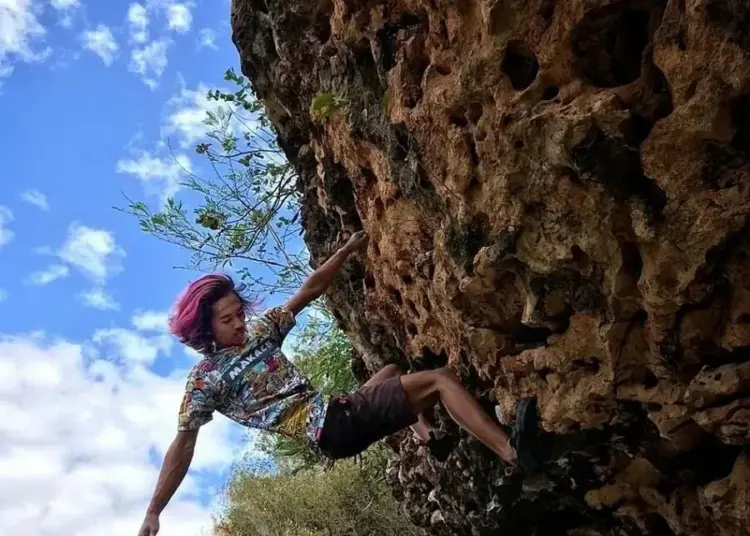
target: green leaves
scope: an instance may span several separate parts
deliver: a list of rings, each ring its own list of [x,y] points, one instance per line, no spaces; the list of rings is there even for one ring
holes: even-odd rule
[[[310,108],[310,113],[314,120],[326,119],[332,116],[337,111],[345,107],[348,104],[346,100],[332,93],[321,93],[313,99]]]
[[[198,212],[198,216],[195,221],[203,227],[216,231],[226,222],[226,216],[214,210],[208,209],[200,209]]]
[[[123,211],[136,217],[142,230],[187,251],[190,257],[185,267],[202,271],[221,269],[231,264],[253,294],[268,292],[292,293],[301,283],[309,271],[299,247],[300,226],[294,216],[299,212],[299,193],[296,189],[297,175],[276,143],[276,135],[262,112],[263,106],[254,96],[248,80],[229,68],[222,78],[232,86],[207,91],[206,98],[213,104],[205,117],[205,135],[195,144],[195,153],[204,159],[190,167],[201,170],[193,174],[187,171],[182,190],[177,194],[187,205],[175,199],[169,200],[161,207],[152,209],[142,201],[131,202]]]
[[[383,476],[386,470],[388,457],[383,449],[371,448],[359,464],[349,461],[342,461],[326,472],[316,469],[272,475],[256,470],[251,459],[235,471],[227,488],[225,510],[219,525],[231,535],[283,536],[391,536],[416,536],[422,533],[399,510],[399,506]]]

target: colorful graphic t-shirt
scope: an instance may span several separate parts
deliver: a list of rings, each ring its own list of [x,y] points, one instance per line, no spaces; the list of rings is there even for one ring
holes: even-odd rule
[[[195,430],[211,420],[214,410],[245,426],[280,433],[289,437],[317,441],[325,419],[326,399],[313,389],[308,379],[285,357],[280,348],[286,336],[295,324],[294,314],[283,308],[273,308],[248,324],[248,340],[244,346],[220,351],[207,355],[190,370],[185,393],[180,409],[178,431]]]

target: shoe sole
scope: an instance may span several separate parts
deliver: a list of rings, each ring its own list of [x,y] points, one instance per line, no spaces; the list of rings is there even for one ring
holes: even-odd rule
[[[538,422],[537,413],[537,403],[535,397],[529,397],[519,400],[517,407],[517,413],[513,428],[512,444],[516,452],[519,464],[526,474],[530,473],[534,471],[538,465],[534,455],[536,443]]]

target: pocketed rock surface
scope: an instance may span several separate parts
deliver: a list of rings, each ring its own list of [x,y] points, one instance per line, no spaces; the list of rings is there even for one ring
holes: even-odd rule
[[[405,433],[390,442],[397,454],[387,475],[411,520],[435,534],[596,535],[672,534],[726,536],[750,534],[750,187],[750,4],[743,0],[602,1],[506,0],[233,0],[232,32],[243,66],[277,130],[281,146],[299,172],[305,240],[316,263],[333,253],[340,232],[365,229],[371,237],[369,249],[349,265],[326,299],[354,343],[363,376],[392,361],[416,371],[448,364],[494,416],[510,423],[520,396],[538,396],[546,464],[520,485],[504,485],[499,459],[464,433],[457,451],[442,465]],[[459,433],[441,408],[436,416],[447,430]]]

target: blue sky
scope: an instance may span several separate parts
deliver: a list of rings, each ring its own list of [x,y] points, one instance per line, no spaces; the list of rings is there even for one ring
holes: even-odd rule
[[[0,361],[6,373],[0,395],[0,526],[14,534],[67,536],[135,534],[155,481],[158,462],[173,436],[185,371],[195,359],[165,333],[166,312],[180,289],[197,274],[172,268],[187,263],[187,253],[141,233],[134,219],[112,209],[125,204],[123,194],[156,206],[166,194],[179,194],[180,169],[167,146],[167,139],[183,166],[200,173],[202,164],[191,148],[204,131],[201,122],[209,105],[203,97],[208,89],[222,83],[223,71],[239,63],[229,35],[229,1],[144,0],[140,2],[69,0],[0,0],[0,140],[6,156],[0,168]],[[161,536],[207,533],[218,488],[223,484],[229,465],[248,448],[241,431],[219,416],[201,432],[193,473],[163,516]]]

